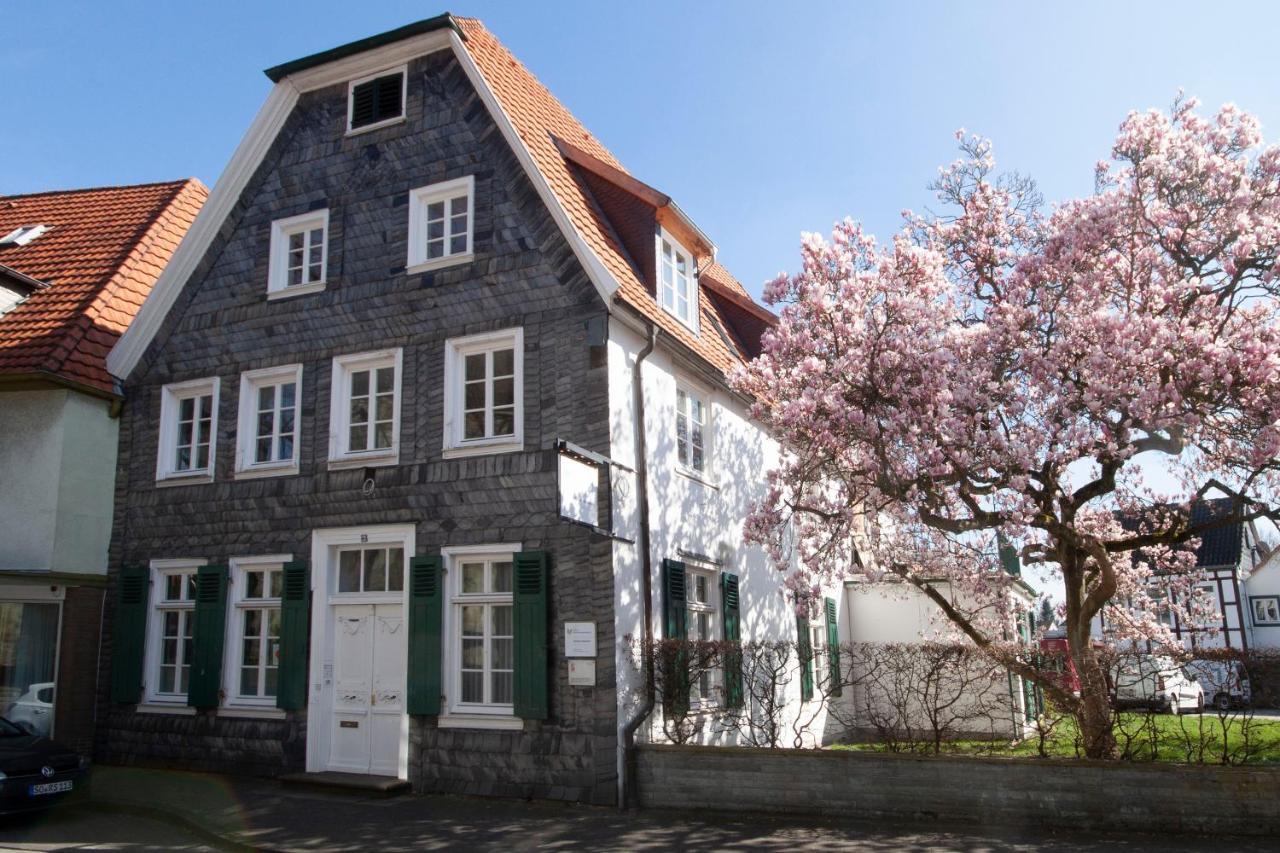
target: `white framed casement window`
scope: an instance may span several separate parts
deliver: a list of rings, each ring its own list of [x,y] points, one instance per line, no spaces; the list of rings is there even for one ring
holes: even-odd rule
[[[708,482],[711,476],[712,412],[710,396],[705,390],[684,381],[678,381],[676,389],[675,424],[675,442],[678,467],[681,472]]]
[[[274,221],[271,227],[268,280],[268,299],[275,299],[316,292],[325,289],[327,273],[329,210],[322,209]]]
[[[686,580],[687,638],[692,641],[718,641],[722,639],[719,600],[719,573],[686,566]],[[702,708],[717,704],[716,688],[721,682],[714,669],[701,669],[690,683],[690,706]]]
[[[520,450],[523,446],[523,328],[516,328],[448,340],[445,346],[445,458],[451,457]]]
[[[1256,626],[1280,626],[1280,596],[1250,596],[1253,624]]]
[[[405,117],[407,66],[396,67],[351,80],[348,85],[347,135],[366,132],[403,121]]]
[[[661,307],[679,320],[696,334],[699,330],[696,267],[693,256],[664,229],[659,229],[657,240],[658,294]]]
[[[402,349],[339,356],[334,359],[331,392],[331,423],[329,461],[331,467],[396,464],[399,456],[399,430],[401,397]]]
[[[514,555],[521,549],[519,544],[446,548],[442,550],[446,568],[445,657],[445,711],[439,725],[508,728],[523,728],[523,722],[514,715]]]
[[[216,452],[217,418],[220,380],[214,377],[166,385],[162,387],[157,470],[157,481],[212,481]]]
[[[469,176],[410,190],[407,272],[414,273],[468,261],[473,258],[474,191],[474,176]]]
[[[236,470],[238,478],[294,474],[299,470],[300,421],[298,415],[302,385],[302,364],[293,364],[241,373],[236,451]]]
[[[190,678],[191,659],[193,647],[194,613],[197,568],[207,563],[203,558],[155,559],[150,565],[149,611],[146,632],[145,672],[144,677],[146,702],[153,704],[185,706]]]
[[[231,558],[231,610],[228,620],[227,654],[224,664],[224,692],[227,707],[260,708],[274,712],[278,683],[283,565],[291,559],[291,554]]]

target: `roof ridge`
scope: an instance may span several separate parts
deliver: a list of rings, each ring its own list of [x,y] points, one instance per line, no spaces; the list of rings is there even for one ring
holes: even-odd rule
[[[186,178],[168,181],[145,182],[136,184],[110,185],[103,185],[92,187],[49,190],[9,195],[0,194],[0,202],[11,201],[39,197],[119,190],[142,189],[154,187],[183,185],[191,181],[199,182],[199,178],[192,176]]]

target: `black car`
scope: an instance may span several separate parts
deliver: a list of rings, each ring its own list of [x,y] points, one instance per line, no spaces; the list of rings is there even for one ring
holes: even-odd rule
[[[46,808],[72,796],[86,793],[89,763],[87,759],[45,737],[30,733],[4,718],[0,718],[0,815]]]

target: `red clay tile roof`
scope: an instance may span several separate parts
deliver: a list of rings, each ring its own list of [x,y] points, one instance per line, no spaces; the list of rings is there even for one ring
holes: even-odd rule
[[[50,229],[25,246],[0,245],[0,264],[48,284],[0,318],[0,375],[49,375],[113,394],[114,384],[105,367],[105,356],[133,318],[206,199],[209,190],[195,178],[167,183],[61,191],[0,198],[0,237],[21,226],[48,225]]]
[[[733,334],[720,334],[718,330],[730,324],[704,289],[700,287],[701,333],[697,335],[660,308],[641,276],[630,261],[604,214],[574,177],[569,164],[555,143],[556,137],[625,173],[625,167],[572,115],[566,107],[475,18],[454,18],[466,36],[464,45],[495,94],[552,189],[588,245],[619,283],[618,297],[725,374],[748,356]],[[746,291],[727,271],[715,264],[717,278],[746,297]],[[700,258],[700,267],[711,259]]]

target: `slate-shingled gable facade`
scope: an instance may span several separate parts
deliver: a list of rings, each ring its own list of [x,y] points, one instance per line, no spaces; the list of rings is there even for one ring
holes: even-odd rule
[[[280,553],[306,557],[313,528],[414,522],[419,553],[438,552],[441,546],[513,541],[554,554],[551,618],[596,621],[602,650],[613,648],[611,551],[608,541],[556,519],[556,437],[604,452],[608,450],[607,384],[603,369],[591,365],[586,325],[604,318],[605,308],[452,54],[443,51],[409,62],[406,122],[346,138],[346,83],[304,94],[138,367],[127,381],[112,566],[193,555],[224,564],[232,556]],[[534,732],[446,731],[413,717],[410,768],[416,786],[428,790],[612,802],[615,782],[613,660],[607,653],[599,660],[598,689],[571,696],[563,673],[552,674],[551,717]],[[100,755],[109,762],[180,763],[197,769],[277,774],[304,769],[305,711],[267,720],[143,713],[118,703],[103,717]],[[441,459],[445,339],[514,326],[524,327],[524,452],[451,460]],[[376,469],[373,495],[362,494],[364,470],[327,470],[330,364],[333,356],[395,346],[404,348],[400,464]],[[232,474],[240,372],[295,361],[303,362],[301,472],[298,476],[235,481]],[[161,386],[165,383],[213,375],[222,381],[215,483],[162,487],[154,480]],[[426,274],[405,275],[408,189],[466,175],[475,176],[475,261]],[[329,285],[320,293],[275,302],[265,299],[270,222],[318,206],[330,208]],[[491,772],[474,772],[482,753]]]

